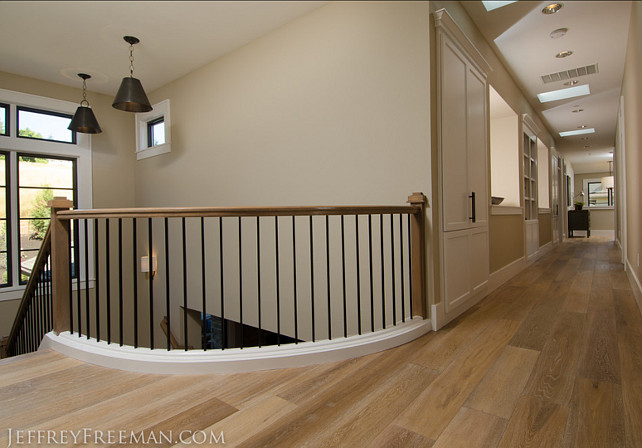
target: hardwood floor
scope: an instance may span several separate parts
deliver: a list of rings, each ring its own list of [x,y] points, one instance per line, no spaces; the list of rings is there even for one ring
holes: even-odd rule
[[[642,447],[642,319],[613,242],[594,238],[569,240],[528,268],[442,330],[392,350],[332,364],[231,375],[178,376],[139,374],[96,367],[47,351],[0,361],[0,448],[13,443],[20,434],[25,441],[29,431],[51,431],[56,445],[75,445],[70,433],[66,444],[59,439],[65,431],[90,430],[75,441],[77,445],[99,446],[118,445],[123,430],[125,446],[184,446],[211,446],[223,435],[226,446],[251,447],[503,447]],[[178,441],[192,434],[196,437],[191,444]],[[205,444],[199,442],[212,434],[216,437]],[[131,432],[146,439],[129,439]],[[25,446],[39,445],[36,439]]]

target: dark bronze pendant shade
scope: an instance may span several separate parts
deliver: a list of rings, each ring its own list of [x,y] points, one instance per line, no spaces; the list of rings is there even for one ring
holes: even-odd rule
[[[83,73],[79,73],[78,76],[83,79],[83,98],[72,119],[68,127],[69,130],[75,131],[80,133],[95,134],[101,133],[102,131],[92,110],[89,106],[89,104],[86,98],[86,80],[92,77],[91,76]]]
[[[123,78],[119,89],[114,99],[112,106],[117,109],[132,112],[147,112],[153,110],[139,79],[133,77],[133,45],[140,42],[138,38],[131,36],[124,36],[124,40],[130,44],[130,76]]]

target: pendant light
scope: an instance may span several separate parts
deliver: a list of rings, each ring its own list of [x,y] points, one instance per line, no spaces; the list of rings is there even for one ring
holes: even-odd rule
[[[78,73],[78,75],[83,81],[83,98],[72,119],[67,129],[81,133],[94,134],[101,133],[102,131],[92,110],[90,107],[86,97],[86,80],[92,77],[90,75],[82,73]]]
[[[122,82],[113,102],[112,106],[117,109],[132,112],[147,112],[153,110],[139,79],[133,77],[133,46],[141,41],[137,38],[132,36],[124,36],[123,39],[130,44],[130,76],[123,78]]]
[[[602,189],[607,190],[610,188],[614,188],[614,177],[612,173],[612,161],[608,161],[609,169],[609,176],[606,176],[601,179]]]

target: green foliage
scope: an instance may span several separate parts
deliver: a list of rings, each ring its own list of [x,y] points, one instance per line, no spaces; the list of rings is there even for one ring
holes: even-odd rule
[[[42,134],[33,131],[28,128],[24,128],[26,129],[20,129],[18,133],[19,136],[24,137],[35,138],[42,139],[43,138]]]
[[[49,163],[49,159],[34,157],[25,156],[21,156],[19,161],[25,162],[36,163],[47,164]]]
[[[47,203],[54,198],[54,194],[52,189],[44,189],[33,199],[33,206],[32,217],[37,219],[32,220],[35,231],[34,239],[44,239],[49,222],[50,214],[50,209]]]

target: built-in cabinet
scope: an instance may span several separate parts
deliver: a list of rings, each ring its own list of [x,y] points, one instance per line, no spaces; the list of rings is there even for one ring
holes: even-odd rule
[[[486,76],[488,64],[443,9],[435,13],[438,55],[438,130],[439,188],[441,203],[440,229],[441,249],[441,291],[444,319],[448,320],[466,308],[466,304],[486,286],[489,276],[489,252],[488,231],[489,209],[488,134],[488,88]]]
[[[538,167],[537,134],[539,130],[533,121],[525,113],[522,117],[522,191],[525,225],[525,249],[527,257],[533,255],[539,250],[539,226],[538,203],[538,178],[537,171]]]

